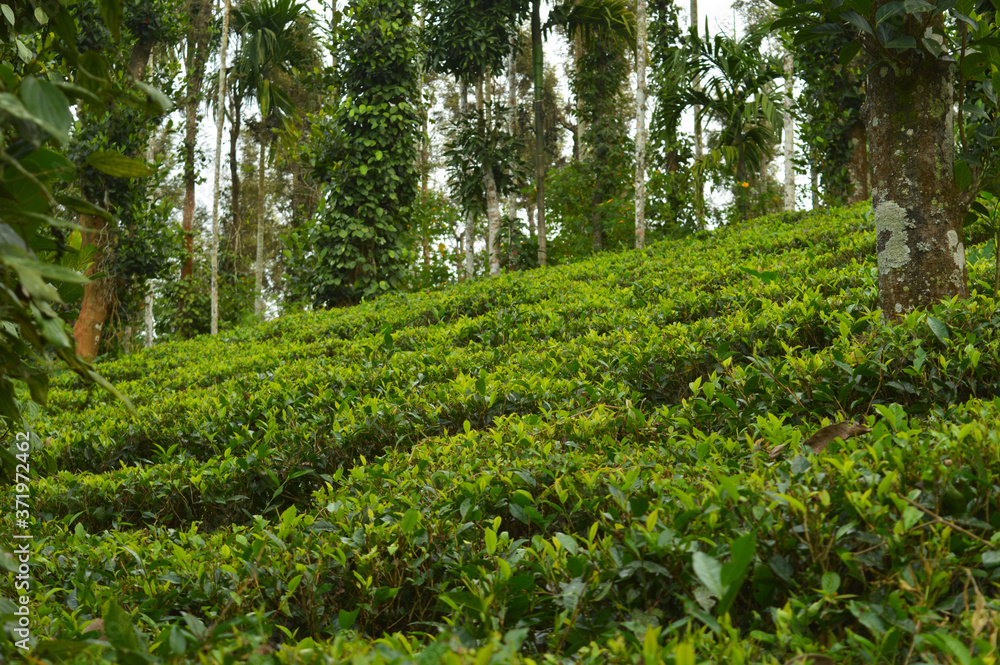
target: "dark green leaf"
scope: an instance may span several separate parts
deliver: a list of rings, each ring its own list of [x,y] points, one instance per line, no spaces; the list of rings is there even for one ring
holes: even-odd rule
[[[947,342],[950,338],[950,333],[946,324],[933,316],[928,316],[927,321],[928,326],[937,338],[943,343]]]

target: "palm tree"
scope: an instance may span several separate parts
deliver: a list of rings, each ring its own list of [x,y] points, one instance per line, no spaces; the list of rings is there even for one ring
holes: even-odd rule
[[[694,165],[699,176],[708,168],[725,165],[732,174],[734,195],[740,218],[745,219],[749,214],[748,200],[743,190],[748,187],[751,173],[759,173],[762,166],[772,155],[782,121],[781,114],[772,102],[766,90],[782,74],[775,58],[762,54],[760,47],[764,32],[751,32],[739,40],[719,33],[711,42],[695,37],[693,43],[696,50],[692,66],[697,81],[701,82],[701,90],[693,90],[685,93],[688,104],[700,104],[702,115],[718,123],[719,127],[710,142],[711,151]]]
[[[256,248],[255,311],[259,316],[263,311],[263,218],[266,199],[264,173],[267,150],[270,145],[274,127],[294,112],[295,106],[289,93],[282,84],[288,77],[293,76],[296,64],[306,61],[309,57],[310,16],[304,3],[297,0],[248,0],[234,10],[232,28],[241,37],[241,47],[233,68],[234,99],[238,93],[241,98],[251,96],[255,98],[261,116],[258,135],[260,145],[258,171],[258,188]]]

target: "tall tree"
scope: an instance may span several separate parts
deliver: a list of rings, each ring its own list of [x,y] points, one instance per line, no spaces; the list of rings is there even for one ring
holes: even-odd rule
[[[693,107],[694,124],[695,158],[696,162],[700,162],[704,156],[702,125],[702,115],[700,105],[696,103]],[[704,228],[704,185],[698,178],[696,196],[696,217],[699,230]],[[697,0],[690,0],[690,18],[691,36],[698,38],[698,5]],[[695,77],[693,84],[695,92],[700,91],[701,82]]]
[[[314,179],[326,184],[323,200],[297,269],[309,283],[316,306],[346,306],[400,287],[407,267],[403,237],[420,180],[416,165],[420,125],[417,84],[417,49],[412,0],[358,0],[349,7],[337,51],[339,102],[314,118],[309,143]]]
[[[222,134],[224,129],[226,84],[227,79],[226,72],[230,16],[231,11],[230,0],[224,0],[222,22],[220,57],[220,64],[218,76],[218,101],[216,107],[216,123],[217,127],[213,195],[211,262],[211,314],[210,331],[212,335],[218,334],[218,261],[219,239],[219,206],[221,158],[222,150]]]
[[[109,323],[118,314],[129,318],[134,312],[119,306],[141,297],[136,288],[165,269],[167,257],[166,221],[156,211],[149,195],[151,182],[133,179],[138,175],[149,175],[153,172],[139,161],[145,152],[151,132],[171,104],[167,98],[143,82],[154,44],[175,43],[180,37],[179,26],[169,21],[168,16],[174,9],[169,0],[160,0],[150,5],[138,6],[130,5],[122,17],[122,31],[117,39],[100,23],[98,7],[92,2],[78,3],[75,8],[80,38],[103,51],[101,56],[112,64],[112,74],[120,85],[140,88],[145,105],[157,115],[151,119],[135,99],[128,105],[123,98],[108,105],[104,113],[89,116],[74,134],[70,153],[82,167],[79,184],[82,195],[96,205],[114,213],[111,222],[97,214],[81,213],[82,246],[92,248],[94,259],[87,272],[95,278],[85,285],[79,314],[74,325],[74,337],[80,357],[92,359],[98,354],[102,337],[107,337]],[[100,169],[94,163],[111,151],[129,160],[129,167],[122,169]]]
[[[784,57],[783,66],[785,81],[785,93],[783,98],[784,114],[784,207],[785,211],[793,211],[795,207],[794,138],[794,122],[792,114],[793,98],[793,84],[794,62],[792,54],[788,52]]]
[[[880,302],[884,317],[896,320],[913,310],[943,300],[967,295],[963,221],[982,184],[984,174],[995,173],[994,139],[982,143],[978,153],[956,163],[955,136],[955,62],[963,78],[985,81],[990,75],[979,47],[987,48],[995,29],[955,9],[954,3],[868,1],[835,7],[816,0],[797,1],[781,0],[775,3],[785,9],[773,28],[797,27],[796,42],[805,43],[824,33],[846,33],[852,40],[840,59],[847,63],[863,48],[869,63],[864,111],[873,175],[872,199],[877,242]],[[957,41],[945,30],[944,12],[950,12],[966,26],[972,26],[984,41],[968,43],[964,27]],[[964,120],[959,120],[960,136],[964,136]],[[982,128],[995,137],[993,126]]]
[[[428,5],[424,38],[427,45],[427,59],[431,69],[457,77],[463,83],[474,83],[476,87],[476,111],[481,132],[493,132],[491,101],[484,101],[484,87],[486,96],[491,97],[492,83],[492,72],[500,70],[509,52],[512,37],[518,34],[519,25],[526,8],[521,0],[477,0],[471,3],[451,0],[432,0]],[[487,252],[489,257],[489,275],[498,274],[500,268],[498,248],[494,240],[499,234],[500,224],[499,197],[495,172],[497,152],[487,143],[466,144],[466,149],[478,144],[480,165],[475,171],[481,175],[479,186],[485,190],[485,197],[462,196],[465,205],[483,199],[488,220]],[[466,247],[467,253],[472,251],[472,241],[469,237]],[[459,180],[463,179],[462,172],[453,172]],[[459,183],[459,189],[465,189],[464,183]]]
[[[537,217],[536,234],[538,245],[538,261],[540,266],[547,266],[547,241],[545,221],[544,190],[545,171],[544,154],[544,127],[543,104],[544,80],[544,65],[540,8],[541,0],[531,0],[531,35],[534,91],[533,106],[535,137],[535,174],[536,196],[535,204]]]
[[[776,60],[761,52],[762,32],[752,31],[742,38],[734,38],[718,33],[710,42],[694,38],[697,49],[694,67],[701,82],[701,90],[688,92],[690,100],[701,104],[704,114],[719,123],[719,129],[713,136],[710,152],[695,167],[702,170],[725,164],[726,179],[731,183],[738,218],[746,220],[750,215],[750,186],[760,173],[762,166],[771,156],[781,118],[767,92],[769,87],[781,74]]]
[[[636,248],[640,249],[645,246],[646,223],[645,216],[645,157],[647,136],[646,127],[646,98],[647,94],[646,77],[647,45],[646,32],[647,34],[646,0],[637,0],[636,33],[637,38],[636,59],[636,161],[634,185],[635,189],[635,238]]]
[[[211,6],[207,0],[188,0],[186,11],[188,22],[185,38],[185,49],[186,89],[183,105],[185,113],[185,135],[183,147],[183,164],[184,202],[182,212],[182,231],[184,235],[185,254],[181,269],[181,278],[190,278],[193,270],[194,250],[194,239],[193,224],[195,209],[195,192],[197,179],[196,162],[198,119],[198,112],[204,80],[210,33]]]
[[[241,37],[241,47],[238,58],[233,64],[235,78],[242,86],[242,90],[255,98],[260,116],[257,137],[259,142],[255,276],[255,314],[263,314],[264,236],[264,221],[267,198],[265,184],[266,157],[273,138],[272,125],[294,111],[294,105],[289,92],[281,86],[281,75],[292,75],[296,65],[308,59],[309,27],[305,4],[294,0],[247,0],[234,11],[232,23],[234,31]]]

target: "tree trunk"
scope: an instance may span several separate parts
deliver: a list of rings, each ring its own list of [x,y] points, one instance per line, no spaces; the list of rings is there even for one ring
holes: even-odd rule
[[[518,42],[517,36],[512,33],[510,39],[510,44],[511,52],[508,65],[508,95],[507,99],[508,109],[508,131],[512,137],[515,133],[516,107],[517,102],[516,87],[516,58]],[[513,229],[517,219],[517,197],[516,192],[511,192],[508,197],[508,217],[510,221],[511,228]]]
[[[130,55],[130,59],[127,68],[129,73],[134,80],[141,81],[144,77],[145,70],[148,65],[153,47],[156,43],[155,39],[149,38],[140,41],[134,45]]]
[[[181,269],[181,278],[189,278],[193,272],[194,245],[193,240],[193,223],[195,208],[195,193],[197,177],[195,159],[198,123],[198,109],[201,99],[201,91],[204,78],[206,53],[208,45],[204,31],[205,18],[201,14],[209,9],[204,3],[194,3],[192,9],[186,47],[187,88],[185,102],[185,138],[183,148],[183,178],[185,190],[182,218],[182,231],[184,236],[185,254]]]
[[[638,0],[636,13],[637,37],[636,71],[637,75],[636,104],[636,161],[635,184],[635,247],[641,250],[645,245],[645,233],[646,229],[645,212],[645,161],[646,139],[646,51],[646,0]]]
[[[877,237],[880,303],[885,318],[893,321],[913,310],[956,296],[967,297],[966,270],[963,237],[963,220],[967,203],[957,189],[953,172],[954,150],[954,76],[952,64],[929,58],[915,58],[897,72],[888,64],[877,65],[868,73],[867,96],[863,111],[870,144],[874,176],[872,200]]]
[[[576,108],[576,125],[574,133],[574,139],[573,154],[574,160],[578,161],[582,159],[584,149],[583,136],[586,124],[583,119],[583,104],[581,96],[577,95],[575,100]],[[573,49],[574,65],[577,75],[580,76],[580,63],[583,57],[583,45],[581,32],[578,28],[574,33],[573,38]]]
[[[532,0],[531,30],[534,91],[533,107],[535,132],[535,160],[538,260],[540,266],[547,266],[547,247],[544,199],[544,182],[545,176],[544,153],[543,90],[544,81],[542,41],[540,14],[540,0]]]
[[[241,240],[242,236],[241,191],[241,184],[240,167],[238,159],[238,145],[241,128],[242,100],[234,94],[231,100],[231,116],[229,162],[231,181],[230,185],[231,193],[231,217],[229,226],[233,241],[234,253],[239,255],[242,249]]]
[[[785,90],[784,103],[784,208],[786,212],[795,210],[795,179],[793,159],[795,150],[794,143],[794,121],[792,115],[793,82],[794,60],[790,52],[785,55],[784,62]]]
[[[700,161],[703,157],[703,143],[701,109],[700,105],[693,105],[694,123],[695,160]],[[697,230],[703,230],[705,225],[704,218],[704,184],[696,177],[695,205],[696,209],[696,224]],[[697,0],[690,0],[690,9],[691,29],[694,34],[698,35],[698,7]],[[697,92],[701,90],[700,82],[696,81],[694,87]]]
[[[153,337],[154,321],[153,310],[154,300],[153,295],[151,292],[146,295],[144,311],[145,335],[144,346],[148,348],[153,346]]]
[[[107,278],[98,278],[84,285],[84,295],[77,320],[74,325],[74,338],[77,348],[77,353],[86,360],[91,360],[97,356],[103,329],[111,312],[112,287]],[[88,277],[97,273],[105,258],[104,248],[106,224],[103,218],[82,214],[80,218],[81,234],[81,250],[88,245],[94,245],[96,249],[91,266],[86,273]],[[155,40],[143,40],[133,46],[127,68],[134,81],[141,81],[149,61]]]
[[[219,233],[218,215],[220,174],[221,170],[222,135],[225,117],[226,65],[228,42],[230,7],[230,0],[224,1],[220,57],[220,66],[218,86],[218,103],[216,148],[214,178],[213,195],[211,262],[211,324],[210,333],[215,336],[218,332],[218,255]],[[234,201],[234,208],[238,207]]]
[[[851,155],[848,168],[850,183],[850,191],[848,195],[848,204],[851,205],[868,199],[869,195],[868,179],[869,171],[867,140],[863,124],[859,121],[851,128]]]
[[[467,210],[465,214],[465,230],[464,239],[466,262],[466,279],[472,279],[474,275],[474,215],[471,210]],[[464,115],[467,112],[468,82],[463,79],[460,84],[459,105],[459,112]]]
[[[97,357],[102,331],[109,314],[109,286],[106,279],[96,279],[84,285],[84,295],[77,320],[74,325],[73,332],[77,354],[85,360],[90,361]],[[104,243],[102,236],[106,228],[106,221],[98,216],[81,214],[79,220],[82,229],[81,246],[95,245],[97,250],[93,257],[93,261],[86,271],[86,277],[92,277],[103,269],[102,262],[104,255],[103,249]]]
[[[488,240],[489,274],[492,276],[500,274],[500,264],[498,248],[498,239],[500,231],[500,216],[499,201],[494,174],[492,168],[485,168],[483,174],[486,202],[488,225]],[[480,113],[480,117],[484,122],[484,130],[489,131],[492,121],[490,108],[492,95],[491,90],[492,86],[491,75],[487,73],[485,82],[481,77],[477,87],[477,103]]]
[[[258,182],[256,238],[255,287],[255,314],[262,315],[263,311],[263,282],[264,238],[263,230],[264,224],[264,211],[266,204],[265,181],[265,160],[267,147],[266,139],[262,139],[260,145],[258,172]],[[262,131],[267,131],[265,127]]]
[[[817,210],[820,206],[819,195],[819,183],[818,185],[819,175],[816,163],[814,161],[810,161],[810,180],[812,208]]]

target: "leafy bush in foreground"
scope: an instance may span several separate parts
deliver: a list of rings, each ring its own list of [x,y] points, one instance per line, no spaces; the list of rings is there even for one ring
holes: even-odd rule
[[[84,662],[504,662],[785,662],[797,654],[821,653],[846,663],[934,662],[991,663],[996,657],[1000,571],[1000,318],[996,300],[978,293],[887,327],[877,313],[871,232],[860,208],[805,216],[786,216],[581,264],[473,283],[435,293],[386,298],[349,310],[295,316],[218,337],[164,345],[100,367],[137,405],[137,417],[65,376],[52,381],[51,409],[35,420],[33,508],[38,515],[34,555],[36,657]],[[864,418],[873,431],[812,456],[800,445],[817,427],[848,417]],[[94,617],[104,617],[107,639],[82,633]],[[973,264],[970,279],[984,279],[988,266]],[[9,622],[10,600],[0,600],[0,612]]]

